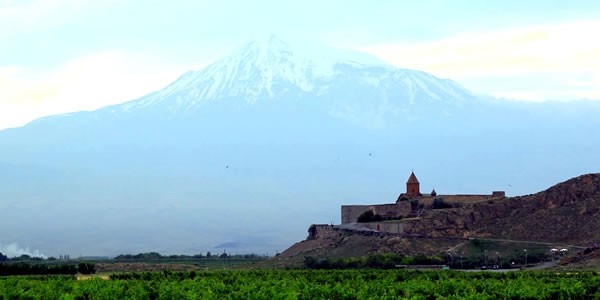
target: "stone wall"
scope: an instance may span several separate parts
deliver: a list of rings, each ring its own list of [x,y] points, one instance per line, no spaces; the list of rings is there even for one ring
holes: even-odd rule
[[[329,238],[334,237],[338,235],[338,231],[331,225],[327,224],[314,224],[309,227],[308,231],[309,235],[308,234],[307,240],[311,240]]]
[[[360,223],[359,226],[379,231],[384,232],[398,234],[402,234],[404,233],[404,229],[403,222],[371,222],[367,223]]]
[[[445,202],[450,203],[471,203],[480,201],[501,199],[505,197],[505,193],[500,191],[496,191],[491,194],[486,195],[468,194],[441,195],[434,196],[424,196],[419,198],[420,202],[427,206],[430,206],[435,198],[443,198]]]
[[[403,201],[393,204],[369,205],[345,205],[341,206],[341,223],[344,224],[353,223],[357,222],[359,216],[365,212],[372,209],[375,213],[385,217],[403,217],[409,215],[411,211],[411,207],[409,201]]]

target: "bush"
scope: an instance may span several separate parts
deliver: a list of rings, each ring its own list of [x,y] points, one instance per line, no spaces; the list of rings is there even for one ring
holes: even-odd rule
[[[95,265],[90,263],[79,263],[78,266],[78,272],[82,274],[94,274],[96,271]]]
[[[412,199],[411,201],[410,199],[411,208],[412,210],[416,210],[421,209],[424,207],[424,204],[422,203],[417,199]]]
[[[75,265],[67,264],[59,265],[37,264],[30,264],[22,262],[17,263],[4,263],[0,264],[0,276],[25,275],[54,275],[58,274],[71,275],[75,275],[77,272],[77,268]]]
[[[374,213],[373,210],[368,210],[359,216],[357,221],[360,223],[373,222],[381,221],[385,219],[380,215]]]
[[[432,205],[432,209],[441,209],[450,208],[453,206],[450,204],[445,202],[443,198],[442,197],[438,197],[434,199]]]

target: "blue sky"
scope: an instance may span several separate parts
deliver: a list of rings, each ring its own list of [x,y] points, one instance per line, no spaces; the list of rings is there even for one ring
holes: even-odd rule
[[[588,99],[600,99],[600,29],[600,1],[284,1],[162,1],[0,0],[0,128],[18,126],[41,116],[71,111],[92,109],[133,99],[165,86],[185,71],[200,68],[258,36],[274,33],[283,39],[296,38],[312,39],[332,46],[352,48],[368,52],[400,67],[420,69],[441,77],[453,79],[473,91],[505,98],[533,101]]]

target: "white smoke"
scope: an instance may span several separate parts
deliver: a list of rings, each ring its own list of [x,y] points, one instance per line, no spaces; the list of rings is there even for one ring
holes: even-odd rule
[[[24,254],[28,255],[32,257],[36,257],[47,258],[47,256],[37,250],[32,251],[29,247],[22,248],[16,243],[11,243],[6,245],[0,244],[0,253],[2,253],[8,257],[16,257],[20,256]]]

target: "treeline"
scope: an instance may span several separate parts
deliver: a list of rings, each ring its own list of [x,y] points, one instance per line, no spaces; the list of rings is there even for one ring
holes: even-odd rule
[[[269,258],[269,256],[250,253],[252,254],[231,254],[227,253],[213,254],[210,251],[205,254],[185,255],[162,255],[157,252],[150,252],[134,254],[122,254],[114,257],[114,260],[182,260],[205,259],[219,259],[224,258],[236,260],[264,260]],[[52,257],[45,258],[39,257],[34,257],[24,254],[20,256],[10,258],[0,252],[0,262],[35,262],[64,260],[67,261],[71,260],[68,255],[61,255],[59,259]]]
[[[0,262],[9,261],[42,261],[45,259],[41,257],[33,257],[26,254],[25,254],[18,256],[9,258],[4,254],[0,252]]]
[[[46,257],[32,256],[25,254],[19,255],[21,256],[10,257],[0,252],[0,262],[8,261],[15,262],[48,261],[65,260],[69,260],[71,259],[69,255],[60,255],[59,258],[53,257]]]
[[[332,258],[319,259],[311,256],[304,257],[304,263],[307,269],[358,269],[365,268],[388,269],[396,268],[396,266],[403,265],[441,265],[446,263],[445,258],[438,256],[432,256],[418,255],[413,257],[400,255],[392,253],[386,254],[378,254],[361,257],[341,258],[336,259]]]
[[[156,252],[146,252],[148,253],[130,254],[122,254],[115,257],[114,256],[114,260],[179,260],[202,259],[214,259],[225,258],[232,259],[255,260],[263,260],[269,257],[265,255],[251,254],[229,254],[224,252],[220,254],[212,254],[211,252],[207,252],[205,255],[201,254],[189,255],[162,255]]]
[[[37,263],[32,264],[20,262],[18,263],[0,263],[0,276],[27,275],[74,275],[78,273],[85,274],[91,274],[95,273],[96,269],[94,264],[87,263],[71,264],[64,264],[52,265],[41,263],[37,264]]]

